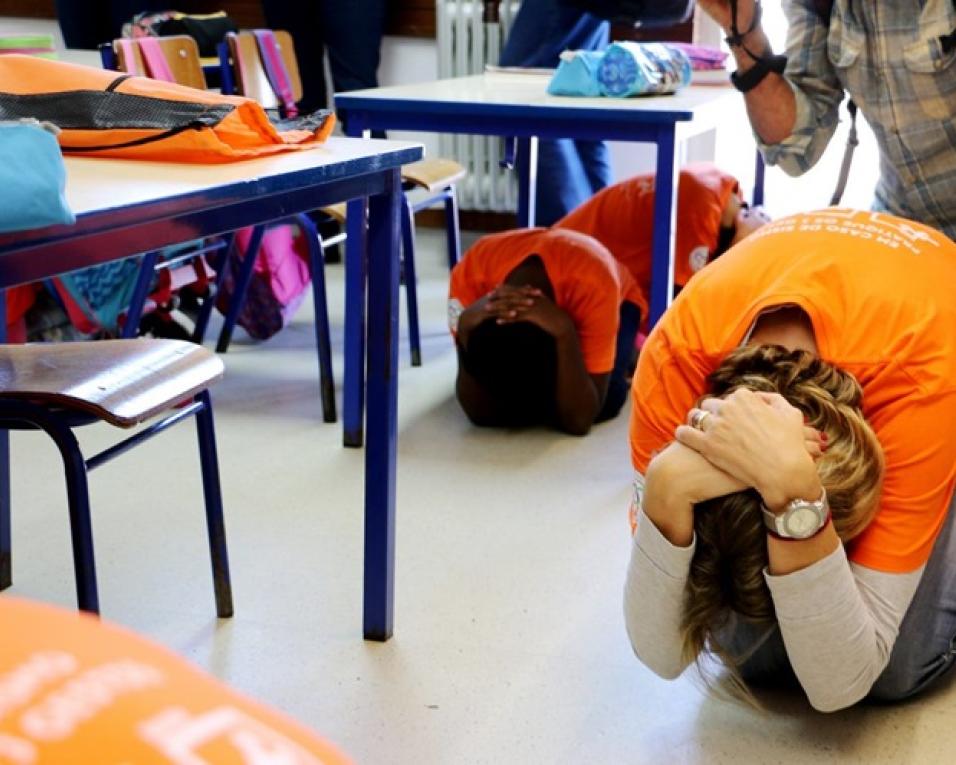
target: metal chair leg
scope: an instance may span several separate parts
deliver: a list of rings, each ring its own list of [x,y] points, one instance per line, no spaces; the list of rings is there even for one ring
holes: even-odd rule
[[[207,390],[196,395],[196,400],[202,402],[204,406],[195,415],[196,419],[209,543],[213,577],[217,616],[221,618],[229,618],[234,614],[222,502],[211,400]]]
[[[61,454],[67,486],[73,556],[78,605],[81,610],[99,615],[99,607],[87,478],[86,464],[78,443],[69,426],[65,424],[43,407],[25,402],[4,402],[0,410],[9,419],[29,423],[43,430],[54,440]]]
[[[235,232],[231,232],[224,237],[225,244],[222,250],[222,258],[218,267],[214,283],[210,288],[210,293],[203,303],[198,314],[191,339],[194,343],[203,344],[210,319],[217,299],[220,294],[230,262],[230,258],[234,256]]]
[[[449,269],[453,269],[460,259],[461,253],[459,213],[457,200],[456,187],[452,185],[446,189],[445,206],[445,214],[447,249]]]
[[[260,225],[254,227],[250,241],[242,260],[223,326],[216,347],[218,354],[227,352],[235,326],[253,276],[255,261],[258,256],[265,230],[265,226]]]
[[[415,265],[414,209],[407,195],[403,195],[402,213],[401,220],[402,242],[402,269],[404,276],[405,284],[411,366],[421,366],[421,351],[417,296],[417,279]]]
[[[160,255],[159,251],[151,251],[144,254],[126,315],[125,321],[119,337],[126,339],[131,339],[137,337],[140,323],[149,291],[155,272],[155,267]]]
[[[324,263],[324,249],[321,237],[314,223],[308,215],[300,214],[294,217],[302,229],[308,244],[314,308],[314,326],[319,368],[323,418],[325,422],[335,422],[337,418],[334,390],[334,382],[331,353],[331,336],[327,302]]]

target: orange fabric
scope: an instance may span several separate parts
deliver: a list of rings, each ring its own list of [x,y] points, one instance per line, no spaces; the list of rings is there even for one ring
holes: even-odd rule
[[[135,763],[139,765],[251,765],[265,762],[289,765],[340,765],[350,761],[335,748],[289,718],[244,697],[165,650],[128,631],[88,616],[6,596],[0,600],[0,619],[6,626],[0,646],[0,761],[20,765],[71,765]]]
[[[170,100],[214,105],[231,104],[237,107],[213,128],[190,129],[162,139],[137,146],[81,152],[85,156],[200,163],[220,163],[267,155],[283,151],[308,149],[325,140],[334,128],[334,118],[330,116],[316,133],[305,130],[277,131],[260,105],[248,98],[228,96],[134,75],[115,87],[116,92]],[[27,56],[12,55],[0,57],[0,92],[23,95],[84,90],[103,91],[121,75],[116,72]],[[141,129],[81,130],[63,129],[58,138],[65,154],[72,148],[120,144],[152,136],[162,131]]]
[[[648,316],[651,281],[653,217],[655,174],[645,174],[621,182],[604,189],[556,223],[554,227],[576,230],[598,239],[630,272],[640,288],[641,298],[637,302],[644,318]],[[709,163],[691,163],[680,171],[676,220],[675,267],[674,283],[681,287],[710,260],[717,246],[721,217],[731,195],[739,189],[738,180]]]
[[[767,225],[730,250],[691,281],[653,331],[642,349],[632,391],[631,447],[633,466],[643,474],[653,453],[672,440],[674,430],[707,387],[705,379],[726,354],[742,343],[760,312],[785,303],[801,306],[812,322],[821,358],[853,374],[864,389],[863,413],[875,431],[885,451],[886,471],[881,506],[873,522],[847,549],[852,561],[885,572],[910,572],[926,562],[945,518],[956,480],[956,330],[956,244],[929,227],[879,213],[834,209],[794,216]]]
[[[598,241],[577,232],[537,228],[508,231],[483,237],[470,248],[452,271],[449,298],[452,304],[467,307],[502,283],[510,272],[529,256],[535,254],[540,256],[554,291],[556,305],[569,314],[575,324],[586,369],[594,375],[609,372],[613,366],[621,303],[635,293],[635,284],[626,271]]]

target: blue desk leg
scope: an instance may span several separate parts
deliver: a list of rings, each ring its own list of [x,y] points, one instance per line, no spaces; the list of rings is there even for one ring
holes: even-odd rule
[[[0,591],[12,585],[12,553],[11,520],[10,463],[9,452],[9,431],[0,429]],[[0,343],[5,343],[7,339],[6,326],[6,290],[0,289],[0,333]]]
[[[365,481],[364,619],[363,630],[365,639],[385,641],[393,634],[393,615],[395,539],[395,481],[396,477],[399,274],[399,247],[401,188],[400,170],[390,171],[390,188],[384,193],[370,198],[369,223],[368,376],[367,385],[368,406]]]
[[[517,150],[519,178],[517,218],[518,227],[534,227],[536,219],[536,188],[538,157],[538,137],[516,139],[518,146]]]
[[[363,445],[365,378],[366,298],[366,282],[368,270],[368,233],[366,223],[367,199],[362,198],[348,202],[346,220],[347,237],[345,244],[345,326],[343,404],[343,444],[348,447],[359,447]]]
[[[673,260],[675,229],[676,196],[679,172],[675,153],[676,143],[674,125],[667,125],[660,129],[657,139],[657,157],[652,248],[652,275],[649,324],[652,328],[669,306],[673,292],[674,265]]]
[[[345,269],[345,327],[343,401],[343,444],[347,447],[361,447],[363,443],[365,395],[366,282],[368,265],[367,256],[367,227],[366,223],[367,199],[359,199],[348,202],[346,214]],[[365,133],[365,121],[361,113],[349,113],[347,134],[352,137],[363,137]]]

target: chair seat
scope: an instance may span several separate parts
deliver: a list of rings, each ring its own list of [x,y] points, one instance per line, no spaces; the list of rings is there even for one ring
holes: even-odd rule
[[[344,224],[346,217],[347,203],[339,203],[337,204],[331,205],[321,208],[321,211],[335,220],[340,224]]]
[[[444,188],[456,182],[465,176],[466,172],[465,168],[456,161],[445,158],[433,158],[422,160],[402,166],[401,175],[404,181],[426,189],[431,192]]]
[[[131,427],[148,419],[205,389],[223,375],[224,367],[219,357],[200,346],[180,340],[138,339],[16,345],[0,345],[0,398],[26,400],[90,413],[118,427]]]

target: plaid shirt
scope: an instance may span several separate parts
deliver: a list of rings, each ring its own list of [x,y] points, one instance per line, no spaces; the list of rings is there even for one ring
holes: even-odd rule
[[[789,22],[786,77],[796,97],[796,121],[792,135],[777,145],[760,144],[767,164],[777,164],[789,174],[798,176],[818,161],[837,126],[838,108],[846,90],[851,95],[873,130],[880,150],[881,175],[875,194],[874,207],[939,228],[951,238],[956,238],[956,62],[956,51],[939,39],[956,31],[956,11],[952,0],[835,0],[829,25],[815,14],[812,0],[784,0],[784,9]]]

